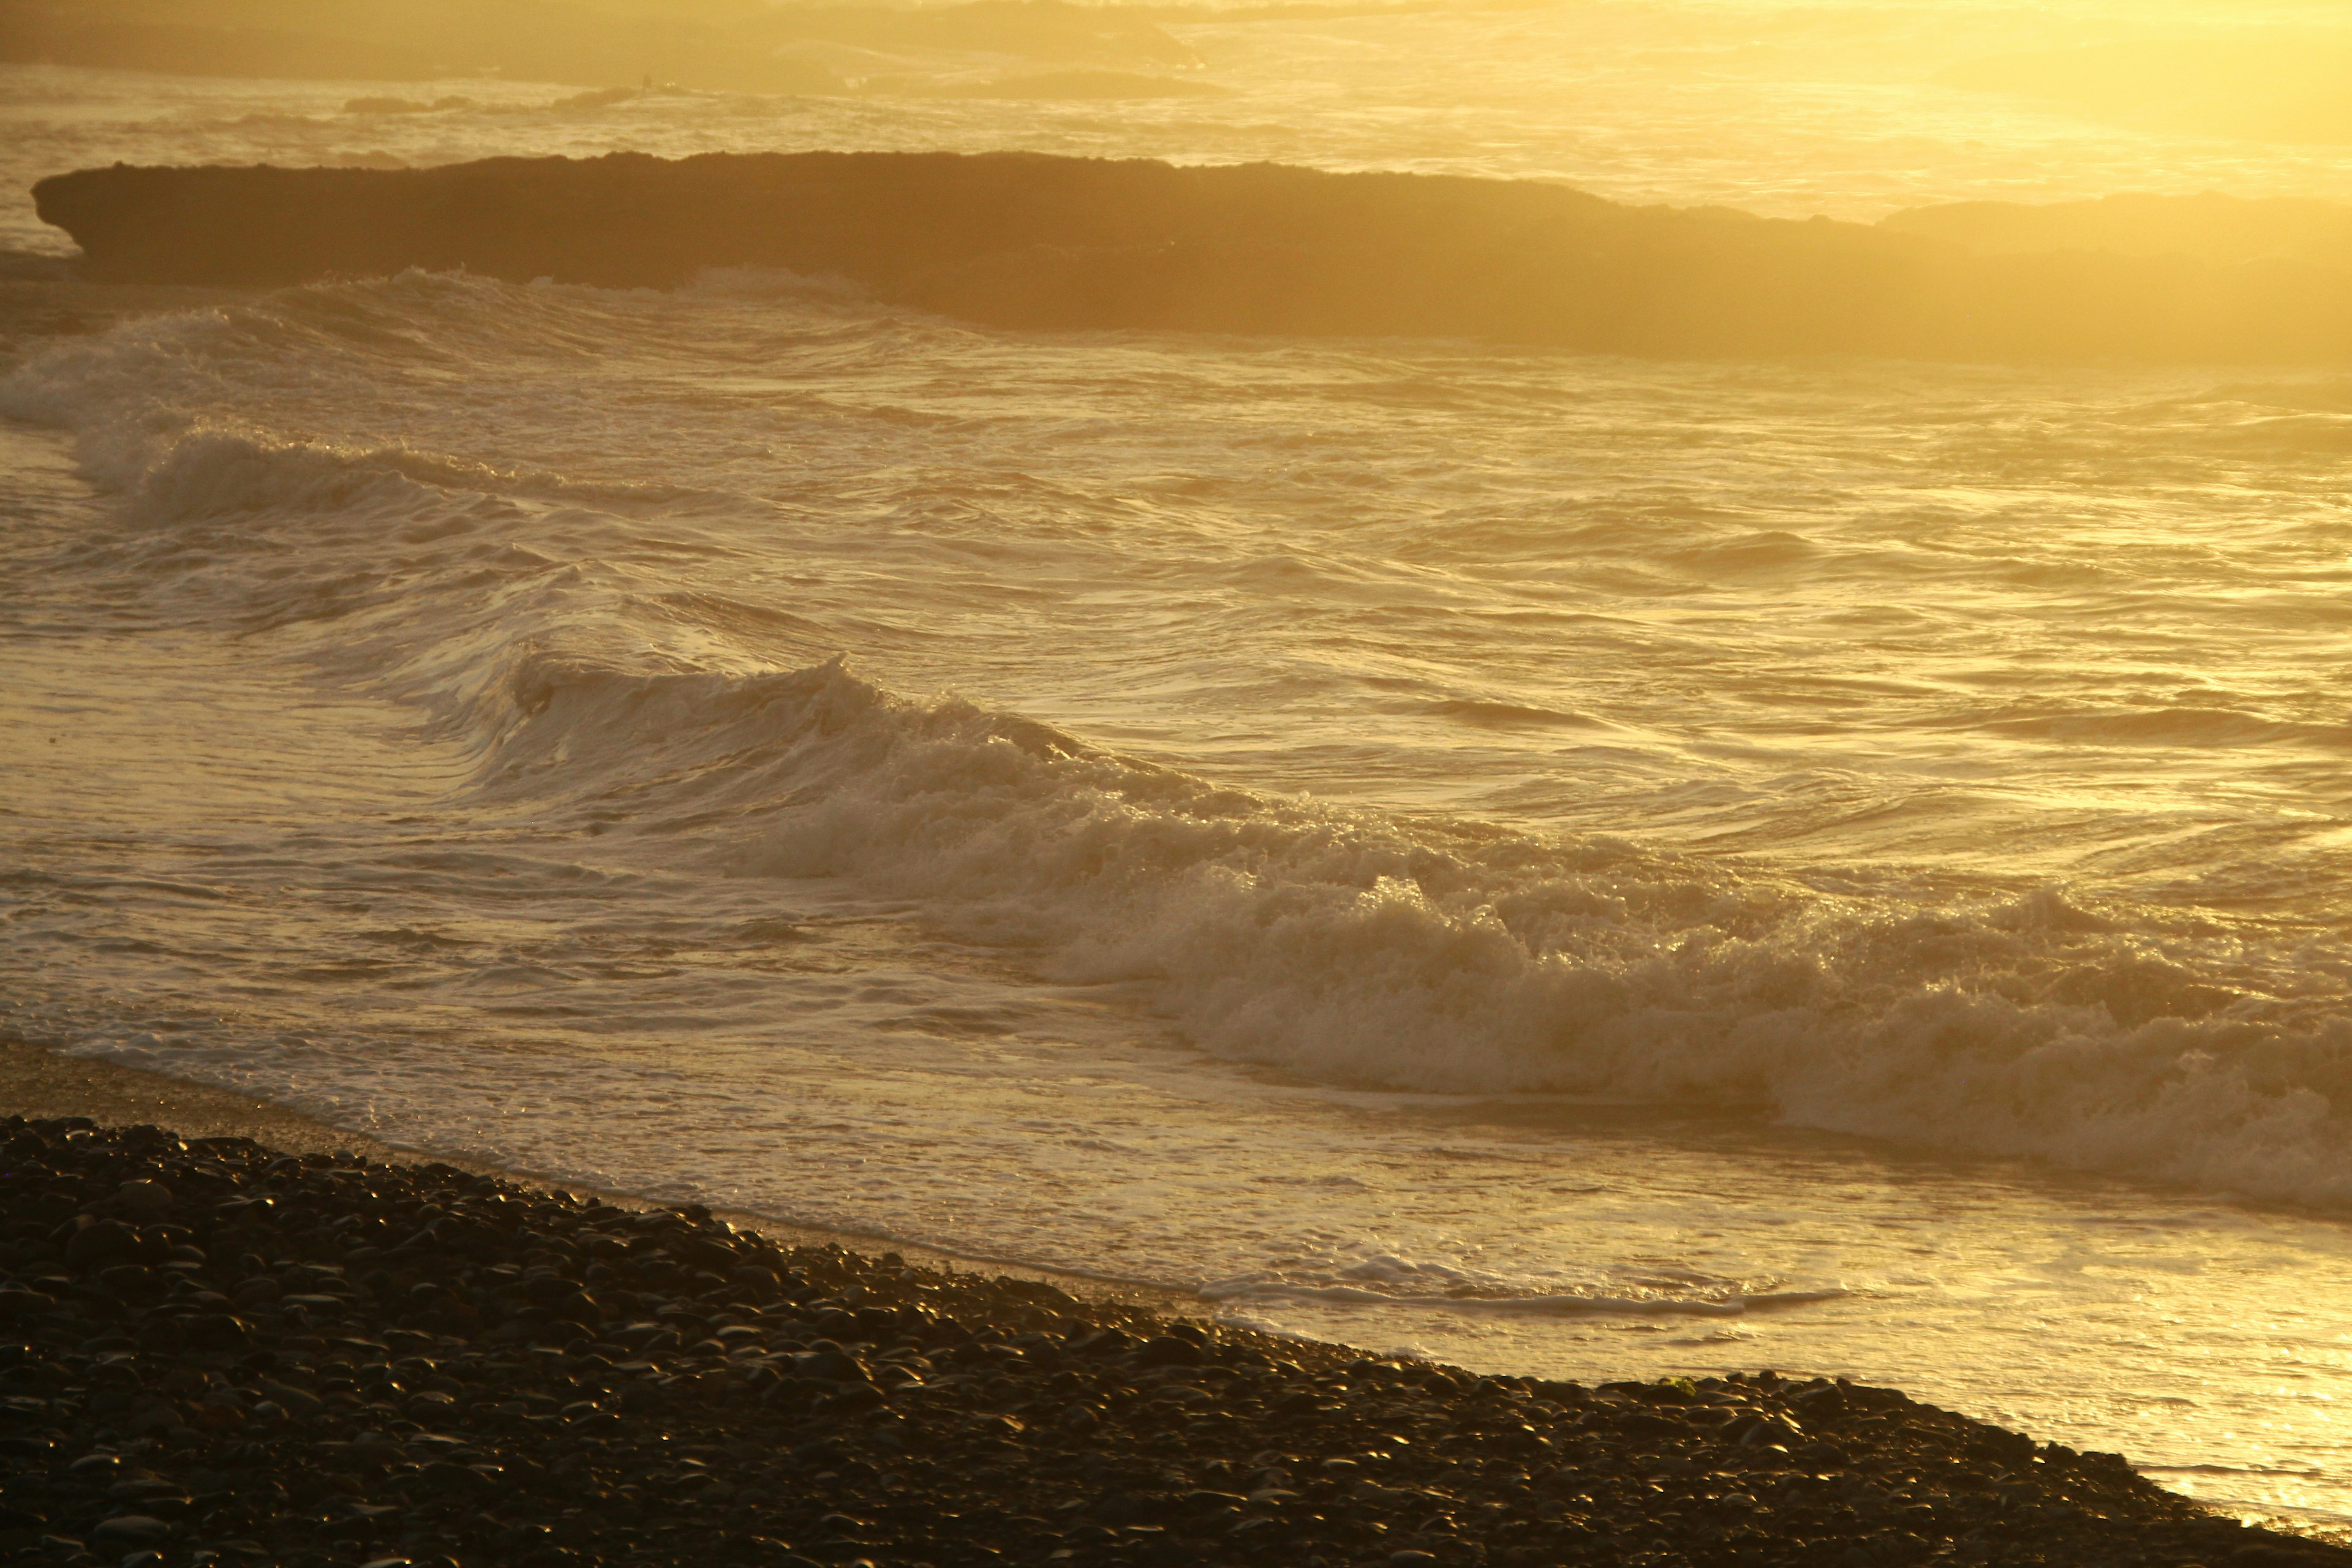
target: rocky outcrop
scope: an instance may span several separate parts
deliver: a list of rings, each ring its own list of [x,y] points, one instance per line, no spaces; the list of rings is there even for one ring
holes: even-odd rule
[[[2352,205],[2298,198],[2240,198],[2208,193],[2194,195],[2119,195],[2093,200],[2044,204],[1969,201],[1910,209],[1884,219],[1881,227],[1943,240],[1984,255],[2032,255],[2071,250],[2147,258],[2179,257],[2222,266],[2291,260],[2341,273],[2352,273]]]
[[[1254,165],[1200,168],[1041,155],[824,153],[499,160],[418,171],[121,167],[60,175],[35,187],[40,213],[80,242],[85,276],[106,279],[261,286],[422,267],[612,286],[673,286],[708,267],[761,265],[846,279],[883,300],[1007,328],[1466,336],[1599,352],[1691,356],[1861,353],[1943,359],[2336,362],[2352,357],[2352,292],[2341,269],[2292,258],[2231,266],[2187,258],[2087,252],[1983,256],[1937,237],[1855,225],[1614,204],[1552,184]]]

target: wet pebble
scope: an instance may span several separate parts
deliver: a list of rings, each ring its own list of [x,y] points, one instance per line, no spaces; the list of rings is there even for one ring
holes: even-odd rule
[[[0,1552],[56,1562],[278,1563],[291,1568],[839,1563],[1270,1568],[1457,1568],[1719,1560],[1769,1565],[1905,1561],[2347,1564],[2352,1554],[2238,1526],[2152,1486],[2112,1456],[2074,1454],[1864,1386],[1761,1373],[1685,1384],[1582,1385],[1492,1376],[1077,1300],[1037,1282],[943,1274],[829,1248],[784,1248],[691,1207],[633,1209],[429,1165],[280,1155],[239,1139],[182,1140],[158,1129],[0,1121],[0,1193],[7,1215],[0,1294]]]

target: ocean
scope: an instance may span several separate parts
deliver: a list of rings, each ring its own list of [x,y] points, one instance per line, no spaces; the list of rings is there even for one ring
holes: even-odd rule
[[[419,87],[415,112],[345,108],[382,86],[0,69],[0,1026],[26,1039],[260,1094],[409,1148],[992,1259],[1197,1291],[1202,1313],[1493,1371],[1598,1379],[1758,1369],[1851,1375],[2134,1462],[2170,1485],[2243,1513],[2352,1524],[2352,901],[2351,373],[1620,360],[1433,342],[1006,332],[879,306],[825,279],[721,270],[675,291],[618,291],[424,273],[250,292],[79,285],[25,193],[35,177],[116,161],[419,164],[520,152],[994,148],[1556,178],[1614,198],[1865,219],[1933,201],[2201,191],[2352,199],[2342,149],[2146,130],[1938,83],[1949,63],[2154,25],[2145,5],[1620,4],[1213,13],[1165,23],[1222,93],[1129,101],[752,97],[471,80]]]

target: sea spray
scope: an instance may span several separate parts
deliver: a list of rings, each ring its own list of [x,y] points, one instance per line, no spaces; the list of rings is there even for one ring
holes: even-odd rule
[[[315,627],[305,658],[336,678],[404,703],[477,758],[476,800],[650,845],[686,846],[710,875],[829,879],[910,905],[931,931],[1014,956],[1042,980],[1129,987],[1202,1048],[1323,1082],[1451,1092],[1559,1092],[1746,1109],[1796,1124],[2333,1207],[2352,1198],[2352,959],[2324,939],[2217,923],[2202,910],[2016,878],[1868,879],[1835,864],[1674,850],[1626,832],[1535,832],[1449,813],[1402,814],[1283,797],[1121,754],[1033,721],[964,700],[894,694],[834,660],[781,668],[730,639],[677,564],[715,552],[746,501],[688,473],[627,483],[387,441],[282,434],[205,395],[244,381],[308,399],[340,375],[423,375],[465,348],[562,363],[581,338],[675,303],[413,274],[378,283],[321,286],[131,325],[37,356],[0,384],[6,409],[70,427],[92,478],[121,493],[120,526],[68,544],[84,567],[187,615],[244,628]],[[819,314],[834,332],[841,306],[727,291],[718,308]],[[2203,732],[2213,743],[2327,742],[2309,726]],[[759,630],[816,652],[824,627],[771,619]],[[713,537],[683,555],[663,535]]]
[[[1543,839],[1267,799],[1089,749],[1043,726],[956,701],[896,697],[834,663],[751,678],[536,666],[511,690],[528,717],[502,742],[488,790],[625,817],[635,833],[701,837],[716,871],[835,878],[920,902],[925,919],[964,941],[1014,949],[1054,979],[1144,985],[1155,1006],[1209,1050],[1328,1081],[1449,1092],[1557,1091],[1752,1107],[1801,1124],[2334,1206],[2352,1197],[2352,1147],[2339,1106],[2352,1100],[2352,1026],[2329,994],[2297,1000],[2302,952],[2260,953],[2143,910],[2086,910],[2051,888],[1933,908],[1817,895],[1787,878],[1597,837]]]

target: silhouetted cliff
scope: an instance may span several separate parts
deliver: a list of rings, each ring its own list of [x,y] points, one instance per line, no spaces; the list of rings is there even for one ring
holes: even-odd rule
[[[425,171],[112,168],[55,177],[35,187],[40,213],[82,244],[86,277],[190,283],[271,284],[419,267],[619,286],[675,285],[706,266],[769,265],[851,279],[880,298],[992,324],[1034,329],[1140,328],[1276,333],[1462,335],[1622,353],[1706,355],[1858,353],[1919,357],[2315,362],[2352,359],[2352,292],[2344,271],[2302,260],[2222,267],[2186,258],[2081,253],[1984,256],[1934,237],[1853,225],[1621,205],[1554,184],[1387,174],[1328,174],[1275,165],[1199,168],[1017,154],[809,153],[491,161]]]
[[[2352,273],[2352,205],[2298,198],[2237,198],[2209,193],[2195,195],[2120,195],[2094,200],[2037,205],[1998,202],[1957,203],[1910,209],[1884,219],[1884,227],[1944,240],[1988,256],[2080,250],[2143,257],[2182,257],[2221,265],[2286,259]]]

